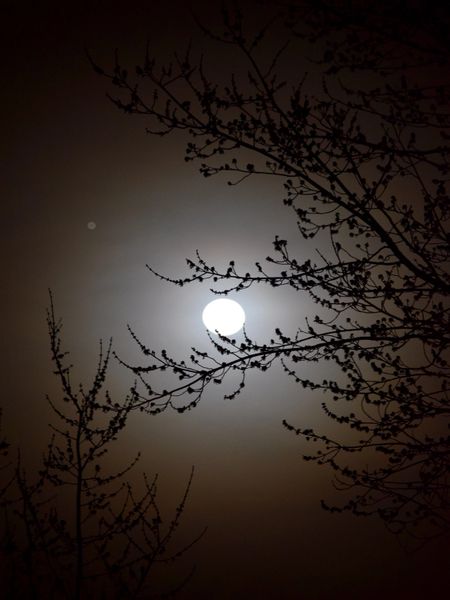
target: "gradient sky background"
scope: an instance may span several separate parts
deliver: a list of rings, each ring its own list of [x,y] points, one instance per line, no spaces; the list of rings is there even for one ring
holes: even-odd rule
[[[184,2],[4,2],[0,4],[2,28],[2,237],[2,350],[4,425],[9,441],[20,443],[31,466],[48,438],[45,392],[57,394],[57,382],[52,378],[45,318],[49,286],[53,290],[57,314],[64,319],[64,340],[81,379],[87,380],[94,370],[99,338],[114,337],[114,347],[125,360],[138,356],[125,327],[128,322],[151,348],[164,348],[181,358],[189,355],[191,345],[207,350],[208,344],[200,313],[212,296],[207,286],[175,287],[156,279],[145,268],[146,262],[165,274],[177,276],[185,274],[185,257],[193,256],[196,248],[212,263],[224,265],[233,258],[245,269],[271,252],[273,236],[278,233],[302,253],[291,214],[282,207],[280,182],[253,179],[231,188],[218,178],[202,179],[193,164],[183,162],[183,139],[175,136],[162,139],[145,136],[143,120],[123,116],[106,100],[107,82],[94,74],[83,51],[87,47],[100,65],[111,65],[116,46],[129,66],[142,58],[147,37],[157,57],[183,47],[190,37],[203,44]],[[252,598],[295,599],[444,597],[448,584],[448,561],[443,542],[432,543],[419,553],[409,556],[378,521],[331,515],[320,510],[319,499],[333,497],[329,472],[301,461],[302,443],[281,426],[282,418],[313,426],[322,423],[317,398],[305,396],[275,368],[266,374],[251,374],[245,392],[233,402],[222,401],[223,389],[209,390],[198,409],[182,415],[170,412],[154,417],[134,414],[120,444],[120,455],[144,452],[139,470],[160,474],[161,503],[168,512],[176,506],[192,464],[197,470],[180,537],[185,540],[208,525],[207,535],[174,569],[183,574],[194,561],[198,572],[180,598]],[[262,341],[275,327],[292,328],[312,308],[305,298],[288,290],[254,289],[237,297],[246,310],[248,334]],[[113,365],[108,388],[119,398],[132,382],[128,373]],[[211,22],[217,22],[219,2],[190,4]],[[207,59],[226,76],[227,60],[209,49]],[[245,2],[250,15],[257,3]],[[96,221],[96,230],[86,228],[89,221]]]

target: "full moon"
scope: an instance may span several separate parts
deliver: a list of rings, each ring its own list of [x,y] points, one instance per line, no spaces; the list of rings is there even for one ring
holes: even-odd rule
[[[227,336],[236,333],[242,328],[245,321],[245,313],[240,304],[233,300],[229,299],[218,299],[209,303],[204,309],[202,315],[203,322],[207,329],[214,333],[217,331],[222,335]]]

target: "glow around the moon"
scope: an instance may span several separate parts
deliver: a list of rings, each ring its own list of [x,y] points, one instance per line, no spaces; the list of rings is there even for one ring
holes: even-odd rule
[[[95,230],[97,225],[96,224],[94,221],[89,221],[87,224],[87,228],[90,230]]]
[[[202,315],[202,319],[205,326],[213,333],[217,331],[222,335],[228,336],[237,332],[243,327],[245,320],[245,313],[240,304],[233,300],[221,298],[210,302],[204,309]]]

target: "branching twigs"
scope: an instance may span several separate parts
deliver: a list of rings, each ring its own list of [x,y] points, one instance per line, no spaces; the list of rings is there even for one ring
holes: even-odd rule
[[[211,336],[212,352],[193,351],[189,364],[148,348],[131,332],[150,364],[134,366],[122,361],[138,378],[131,395],[134,406],[152,413],[172,407],[181,412],[196,405],[211,383],[222,383],[233,372],[241,378],[232,398],[244,388],[246,372],[253,369],[267,370],[276,360],[305,390],[327,393],[331,400],[322,404],[325,416],[347,427],[361,439],[334,441],[326,435],[286,425],[321,447],[313,459],[336,470],[339,485],[356,492],[344,508],[358,514],[376,512],[394,530],[421,531],[425,536],[448,530],[449,484],[445,471],[449,465],[449,378],[450,206],[449,198],[450,144],[448,15],[440,12],[436,20],[420,13],[420,4],[379,2],[366,10],[325,1],[299,0],[295,2],[274,2],[281,12],[257,33],[248,34],[243,13],[224,10],[223,30],[205,34],[224,51],[233,46],[242,56],[242,72],[230,74],[227,82],[208,76],[205,59],[194,60],[192,50],[169,66],[159,68],[148,52],[134,79],[121,67],[118,55],[112,72],[101,71],[118,90],[110,99],[122,110],[145,117],[149,132],[164,135],[180,130],[190,135],[184,158],[198,161],[204,177],[227,173],[232,185],[259,174],[283,179],[285,205],[292,210],[301,236],[310,244],[321,242],[311,256],[297,260],[286,241],[275,236],[274,255],[256,263],[254,273],[242,273],[233,260],[224,268],[209,264],[199,254],[187,263],[191,274],[174,279],[149,268],[157,277],[177,285],[208,282],[215,294],[239,293],[253,286],[290,287],[315,301],[318,310],[290,335],[277,330],[275,338],[260,345],[245,333],[243,342]],[[333,364],[340,375],[320,382],[305,377],[303,365],[308,363]],[[146,378],[154,371],[169,371],[180,379],[180,384],[158,392]],[[285,22],[285,40],[269,60],[260,50],[274,26],[279,40]],[[322,92],[312,91],[306,72],[312,63],[322,70]],[[361,451],[370,455],[371,467],[350,466],[347,456]],[[285,79],[278,78],[278,68],[289,74],[288,58],[296,66]]]
[[[203,533],[186,546],[173,549],[176,531],[183,515],[193,476],[193,470],[174,516],[165,522],[157,502],[156,477],[151,483],[144,477],[144,492],[137,493],[126,479],[137,462],[140,454],[122,467],[111,469],[105,459],[126,425],[130,412],[134,407],[134,397],[130,395],[115,403],[104,387],[111,354],[111,342],[105,351],[100,344],[98,363],[92,383],[88,388],[73,385],[71,377],[73,367],[68,361],[68,353],[63,349],[61,336],[62,324],[55,316],[51,295],[47,319],[54,372],[61,386],[64,398],[57,401],[48,399],[55,418],[50,426],[53,434],[43,458],[43,465],[37,478],[30,478],[19,459],[13,476],[3,488],[7,540],[12,546],[7,558],[26,573],[11,585],[11,598],[40,598],[61,597],[78,599],[90,597],[100,590],[110,598],[147,598],[154,585],[154,569],[160,561],[173,561],[196,542]]]

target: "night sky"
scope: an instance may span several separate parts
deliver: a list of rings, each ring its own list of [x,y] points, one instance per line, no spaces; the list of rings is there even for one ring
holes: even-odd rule
[[[300,254],[305,249],[296,233],[295,220],[282,204],[281,182],[252,178],[233,188],[222,178],[202,179],[195,164],[185,162],[183,136],[147,137],[144,119],[122,115],[107,99],[108,82],[95,74],[85,54],[86,47],[97,63],[110,68],[117,47],[123,63],[131,66],[142,58],[148,38],[153,54],[164,59],[189,41],[205,46],[205,60],[225,78],[233,66],[207,44],[193,22],[186,3],[211,24],[219,22],[218,2],[132,2],[1,2],[2,84],[2,335],[3,427],[9,442],[19,445],[32,471],[49,435],[46,392],[57,398],[59,387],[52,371],[45,317],[51,287],[57,313],[64,321],[63,338],[80,380],[87,381],[94,371],[99,339],[113,337],[114,350],[126,361],[139,356],[126,328],[128,323],[152,349],[165,348],[180,359],[189,355],[191,346],[206,350],[209,343],[200,315],[212,295],[207,284],[178,288],[156,278],[146,268],[146,264],[171,277],[185,276],[187,257],[193,257],[196,249],[213,264],[224,266],[233,258],[244,271],[271,252],[274,234],[287,239]],[[406,553],[399,540],[385,530],[380,521],[326,513],[320,507],[320,498],[334,498],[329,471],[301,460],[302,442],[282,427],[282,419],[319,426],[324,418],[313,394],[300,391],[276,366],[267,373],[251,373],[245,391],[233,401],[223,401],[223,388],[210,389],[196,409],[181,415],[171,411],[155,416],[134,413],[122,437],[116,460],[143,452],[137,471],[159,472],[160,505],[168,514],[174,509],[194,464],[195,477],[179,536],[183,541],[209,527],[201,541],[173,567],[173,577],[186,574],[193,563],[197,566],[195,576],[179,597],[200,599],[286,599],[443,598],[448,587],[448,558],[443,541],[434,541],[415,554]],[[291,328],[312,309],[310,301],[292,290],[252,289],[237,298],[246,311],[248,334],[261,340],[271,335],[275,327]],[[132,384],[131,375],[112,363],[107,386],[118,399]],[[249,14],[260,9],[246,1]]]

